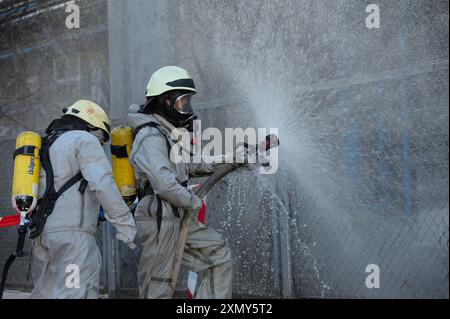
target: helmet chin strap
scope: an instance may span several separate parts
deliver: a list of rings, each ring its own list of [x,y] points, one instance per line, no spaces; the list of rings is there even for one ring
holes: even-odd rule
[[[183,122],[182,126],[186,128],[189,132],[193,132],[193,121],[197,119],[198,117],[194,114],[191,116]]]

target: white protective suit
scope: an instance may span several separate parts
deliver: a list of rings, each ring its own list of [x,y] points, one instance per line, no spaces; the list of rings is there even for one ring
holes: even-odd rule
[[[139,293],[141,298],[171,298],[173,294],[171,287],[171,275],[181,220],[186,211],[193,211],[194,218],[202,205],[201,200],[190,190],[181,184],[187,182],[194,166],[183,163],[175,164],[170,160],[168,147],[166,140],[158,129],[151,127],[144,127],[137,134],[134,141],[130,161],[134,168],[138,184],[141,188],[149,180],[153,194],[148,194],[139,202],[135,212],[135,216],[138,234],[143,250],[138,270]],[[203,273],[202,279],[196,291],[195,298],[231,298],[232,284],[232,271],[231,252],[218,232],[203,225],[195,217],[190,226],[182,262],[191,271]],[[159,123],[164,134],[169,137],[173,126],[160,116],[137,113],[137,106],[131,106],[128,114],[129,122],[133,129],[145,123],[152,122]],[[157,196],[161,199],[162,211],[162,218],[159,232],[157,218],[158,203]],[[204,172],[213,169],[212,165],[197,165],[196,167]]]
[[[57,201],[52,214],[48,217],[41,235],[34,239],[32,256],[34,288],[29,298],[98,298],[100,267],[101,269],[101,254],[94,238],[100,205],[104,208],[106,217],[113,225],[117,232],[116,238],[134,248],[133,240],[136,234],[136,226],[128,207],[122,199],[114,181],[110,164],[98,139],[93,135],[85,131],[73,130],[59,136],[50,148],[50,157],[54,173],[55,190],[57,190],[69,179],[81,171],[84,179],[88,182],[87,187],[83,194],[79,191],[80,181],[64,192]],[[39,190],[41,198],[45,188],[45,170],[41,169]]]

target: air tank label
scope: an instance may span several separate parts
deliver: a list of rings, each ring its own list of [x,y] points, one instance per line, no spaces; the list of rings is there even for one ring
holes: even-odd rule
[[[28,171],[28,174],[33,175],[34,175],[35,163],[35,161],[33,157],[30,158],[30,163]]]

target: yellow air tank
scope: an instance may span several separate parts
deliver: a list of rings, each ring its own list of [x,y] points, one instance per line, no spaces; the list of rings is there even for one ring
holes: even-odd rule
[[[28,213],[32,212],[35,208],[37,203],[40,165],[40,158],[39,154],[41,147],[41,138],[37,133],[30,131],[20,133],[16,140],[16,150],[14,153],[14,170],[12,194],[12,206],[17,212]]]
[[[112,165],[114,178],[119,190],[122,195],[125,202],[130,205],[135,201],[136,195],[136,182],[133,168],[129,161],[129,156],[131,153],[131,148],[133,141],[133,131],[131,127],[120,126],[114,129],[111,134],[111,143]]]

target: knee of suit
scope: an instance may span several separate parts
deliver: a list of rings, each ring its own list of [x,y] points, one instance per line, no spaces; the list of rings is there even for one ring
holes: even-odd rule
[[[224,247],[224,248],[226,252],[225,255],[225,259],[227,260],[224,262],[231,265],[232,261],[232,256],[231,249],[227,246]]]
[[[211,257],[211,259],[214,259],[216,265],[220,264],[225,265],[231,265],[232,263],[232,258],[231,249],[226,245],[224,245],[221,249],[216,252],[214,257]]]

